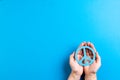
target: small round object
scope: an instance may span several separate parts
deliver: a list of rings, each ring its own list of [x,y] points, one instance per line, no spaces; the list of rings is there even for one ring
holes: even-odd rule
[[[88,66],[92,64],[95,60],[96,54],[95,56],[95,52],[91,47],[87,46],[84,46],[80,47],[77,49],[75,54],[75,58],[79,65],[80,64],[82,66]],[[88,49],[92,52],[93,56],[92,60],[88,55],[87,57],[86,50],[87,49]],[[78,57],[78,52],[81,50],[83,50],[83,55],[82,59],[79,60]],[[88,61],[89,61],[89,62],[88,63]],[[84,63],[83,64],[83,62],[84,62]]]

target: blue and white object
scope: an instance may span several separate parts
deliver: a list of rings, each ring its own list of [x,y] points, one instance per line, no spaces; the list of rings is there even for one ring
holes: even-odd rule
[[[82,66],[88,66],[92,64],[95,60],[96,54],[95,56],[95,52],[91,47],[87,46],[81,46],[83,47],[79,47],[76,51],[75,56],[75,58],[79,65],[80,64]],[[91,59],[88,55],[87,57],[86,50],[87,49],[91,50],[93,55],[93,59]],[[83,49],[83,56],[79,61],[78,56],[78,52]],[[89,62],[88,63],[88,61],[89,61]]]

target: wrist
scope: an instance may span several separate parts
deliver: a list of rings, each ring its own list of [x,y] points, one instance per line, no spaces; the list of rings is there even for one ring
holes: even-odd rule
[[[80,80],[81,75],[76,73],[77,72],[72,71],[68,80]]]
[[[96,73],[88,73],[90,74],[85,74],[85,80],[97,80],[97,78]]]

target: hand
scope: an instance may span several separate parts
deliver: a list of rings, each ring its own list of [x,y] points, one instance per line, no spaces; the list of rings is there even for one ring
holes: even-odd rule
[[[101,59],[98,53],[99,52],[96,52],[96,50],[93,44],[89,42],[88,43],[84,42],[83,45],[88,46],[92,48],[93,48],[96,53],[96,57],[95,61],[93,62],[94,63],[89,66],[84,66],[84,69],[83,67],[85,74],[85,80],[95,80],[97,80],[92,78],[96,78],[96,73],[100,67],[101,65]],[[90,50],[87,50],[86,53],[89,54],[90,57],[94,57],[91,55],[90,54]],[[88,78],[89,78],[90,79],[88,79]]]
[[[74,59],[75,53],[72,53],[70,56],[70,62],[69,62],[72,70],[70,75],[68,79],[69,80],[80,80],[80,78],[83,73],[83,66],[79,65],[75,59],[75,57]],[[78,58],[81,59],[82,57],[82,52],[80,51],[78,55]],[[80,47],[83,46],[81,43]]]
[[[70,56],[70,62],[69,62],[72,70],[70,75],[68,79],[69,80],[80,80],[80,78],[83,73],[83,67],[79,65],[75,59],[74,58],[74,54],[73,52]]]
[[[77,75],[81,76],[83,73],[83,67],[77,63],[77,62],[74,58],[74,53],[72,53],[70,57],[70,65],[73,73],[75,73]]]

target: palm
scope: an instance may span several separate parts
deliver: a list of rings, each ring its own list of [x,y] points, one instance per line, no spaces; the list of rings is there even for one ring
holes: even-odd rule
[[[84,68],[85,74],[88,74],[98,72],[96,71],[100,68],[99,67],[95,62],[93,64],[89,66],[85,66]]]
[[[82,75],[83,71],[83,67],[79,65],[75,59],[74,58],[74,52],[70,57],[70,64],[72,71],[80,75]]]
[[[85,66],[84,69],[85,74],[96,73],[99,68],[101,64],[100,57],[99,58],[98,53],[96,53],[96,57],[97,59],[93,62],[94,63],[89,66]],[[91,58],[93,58],[93,55],[92,55],[90,50],[87,50],[87,55]],[[95,52],[96,52],[96,51],[93,45],[91,44],[88,45],[93,48]]]
[[[75,61],[73,64],[74,65],[71,65],[73,71],[77,72],[78,74],[82,75],[83,71],[83,67],[81,66]]]

